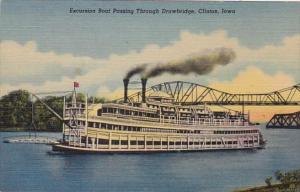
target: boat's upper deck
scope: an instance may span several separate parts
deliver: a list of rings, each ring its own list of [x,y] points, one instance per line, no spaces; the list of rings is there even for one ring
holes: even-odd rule
[[[105,117],[109,118],[109,117],[121,119],[130,119],[136,121],[140,121],[145,123],[149,122],[154,123],[162,123],[174,125],[178,125],[193,126],[197,125],[218,126],[226,125],[227,126],[239,126],[248,125],[248,122],[244,118],[243,114],[237,112],[233,113],[229,111],[213,111],[205,106],[185,106],[175,105],[171,103],[164,103],[151,101],[144,103],[136,103],[132,105],[124,103],[119,104],[117,103],[93,104],[88,106],[88,117],[90,118]],[[72,108],[73,112],[75,107],[77,111],[77,115],[83,115],[86,113],[85,104],[76,103],[76,106],[67,106],[65,110],[65,117],[71,116],[70,112]]]

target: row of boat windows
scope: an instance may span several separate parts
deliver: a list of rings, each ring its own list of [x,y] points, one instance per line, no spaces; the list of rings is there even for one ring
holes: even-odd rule
[[[159,114],[154,112],[152,113],[148,112],[136,111],[123,109],[115,108],[111,108],[105,107],[103,108],[98,110],[97,115],[101,117],[102,113],[107,113],[124,115],[135,116],[144,117],[159,118]],[[224,112],[213,112],[213,118],[216,119],[221,119],[228,118],[232,120],[236,120],[241,118],[240,116],[232,115],[228,115]],[[162,115],[169,116],[175,118],[176,114],[175,112],[166,111],[162,111]],[[202,118],[206,119],[211,118],[210,114],[197,114],[196,116],[201,119]],[[182,118],[194,118],[191,113],[181,113],[180,116]]]
[[[130,145],[145,145],[145,141],[143,140],[129,140],[131,141],[125,140],[111,140],[111,144],[114,145],[128,145],[130,141]],[[204,142],[200,141],[191,141],[190,140],[189,145],[203,145],[204,143],[207,145],[220,145],[223,143],[220,141],[208,141]],[[168,142],[166,141],[146,141],[146,145],[168,145]],[[169,145],[186,145],[189,143],[186,141],[169,141]],[[109,140],[107,139],[96,139],[95,142],[96,145],[98,141],[98,144],[103,145],[107,145],[109,144]],[[257,139],[255,140],[244,141],[244,144],[253,144],[253,142],[257,142]],[[225,144],[231,145],[232,144],[237,144],[237,141],[225,141]],[[81,141],[82,143],[86,143],[86,138],[84,137],[82,137]],[[88,140],[88,144],[92,144],[92,141],[90,137]]]
[[[175,129],[167,129],[153,128],[149,128],[130,126],[116,125],[104,123],[92,122],[88,122],[88,127],[95,128],[100,128],[109,130],[126,131],[145,132],[152,132],[171,133],[191,134],[200,134],[203,132],[204,134],[204,132],[208,134],[212,132],[208,131],[194,130],[189,130],[179,129],[181,130]],[[213,131],[214,134],[239,134],[252,133],[256,133],[259,131],[257,130],[240,130],[236,131]],[[85,125],[85,123],[84,121],[80,121],[81,125]]]
[[[134,111],[122,109],[112,108],[108,108],[104,107],[103,109],[99,109],[97,113],[98,116],[101,116],[102,113],[112,113],[116,114],[118,110],[118,114],[125,115],[132,115],[136,116],[147,117],[158,118],[158,115],[155,113],[144,112],[138,111]]]
[[[175,113],[176,109],[174,107],[160,106],[155,105],[147,104],[147,108],[148,107],[152,109],[159,109],[167,111],[174,111]],[[192,109],[188,108],[178,108],[178,111],[183,112],[189,112],[189,114],[192,110]],[[192,111],[199,112],[203,112],[206,110],[202,109],[193,109],[194,110]],[[109,109],[111,108],[115,109],[117,108],[111,107],[103,107],[103,109],[105,108]]]
[[[193,133],[200,134],[200,130],[197,130],[193,132],[190,130],[184,130],[168,129],[150,128],[137,127],[133,126],[127,126],[115,125],[103,123],[97,123],[89,122],[88,125],[88,127],[95,128],[100,128],[110,130],[127,131],[144,132],[155,132],[172,133]]]
[[[237,131],[214,131],[214,134],[237,134],[252,133],[256,133],[259,131],[257,130],[241,130]]]
[[[148,105],[149,108],[158,109],[160,108],[163,112],[164,111],[177,112],[175,111],[190,113],[193,111],[195,112],[202,113],[206,111],[202,109],[196,109],[182,108],[178,108],[178,110],[177,110],[173,107],[161,107],[163,106],[159,107],[154,105]]]
[[[99,116],[103,113],[117,113],[123,115],[131,115],[135,116],[150,117],[157,118],[160,116],[156,113],[158,112],[151,112],[153,113],[147,112],[137,111],[124,109],[114,108],[103,107],[102,109],[99,109],[97,115]],[[162,109],[162,113],[165,115],[170,115],[170,116],[175,114],[177,112],[173,111],[174,112],[167,111],[163,111]],[[198,114],[199,117],[205,117],[205,118],[209,117],[209,114]],[[181,116],[189,116],[192,114],[189,112],[187,113],[181,113]]]

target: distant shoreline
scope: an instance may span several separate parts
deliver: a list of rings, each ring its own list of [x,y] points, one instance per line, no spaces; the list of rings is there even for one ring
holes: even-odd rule
[[[282,183],[276,183],[272,184],[269,186],[264,185],[260,186],[251,187],[243,189],[239,189],[232,191],[235,192],[256,192],[273,191],[280,191],[278,192],[285,190],[291,191],[295,191],[296,192],[296,189],[300,189],[300,183],[298,182],[289,182],[284,184]]]
[[[0,130],[0,132],[60,132],[62,131],[54,130],[33,130],[29,128],[25,127],[1,127]]]

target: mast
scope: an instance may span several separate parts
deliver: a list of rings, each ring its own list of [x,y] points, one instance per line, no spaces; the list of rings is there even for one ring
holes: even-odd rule
[[[73,85],[73,92],[71,104],[72,105],[70,113],[71,113],[71,117],[69,121],[69,125],[70,124],[75,135],[78,136],[77,130],[78,126],[78,122],[77,117],[79,111],[77,110],[79,109],[77,105],[76,96],[76,88],[79,87],[79,83],[78,82],[74,82]]]
[[[64,95],[63,100],[63,118],[62,116],[63,120],[62,118],[63,122],[65,118],[65,110],[66,106],[65,108],[66,97]],[[63,125],[62,129],[64,130],[62,130],[63,134],[63,142],[65,142],[65,123],[62,123],[62,127]]]
[[[85,111],[86,109],[85,118],[85,134],[87,135],[88,120],[88,94],[86,94],[85,99],[85,109],[86,107]]]
[[[33,96],[31,93],[31,123],[33,130],[34,128],[34,105],[33,100]],[[29,131],[29,137],[31,137],[31,133],[30,132],[32,131]]]
[[[77,85],[75,81],[74,83],[73,89],[72,100],[72,107],[76,107],[76,86],[77,88],[76,84]]]

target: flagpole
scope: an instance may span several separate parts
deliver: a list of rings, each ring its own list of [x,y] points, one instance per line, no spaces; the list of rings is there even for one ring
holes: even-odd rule
[[[76,93],[75,82],[73,82],[73,89],[72,102],[72,107],[76,107]]]
[[[73,93],[72,104],[75,108],[77,103],[76,100],[76,88],[79,87],[79,83],[74,81],[73,84]]]

